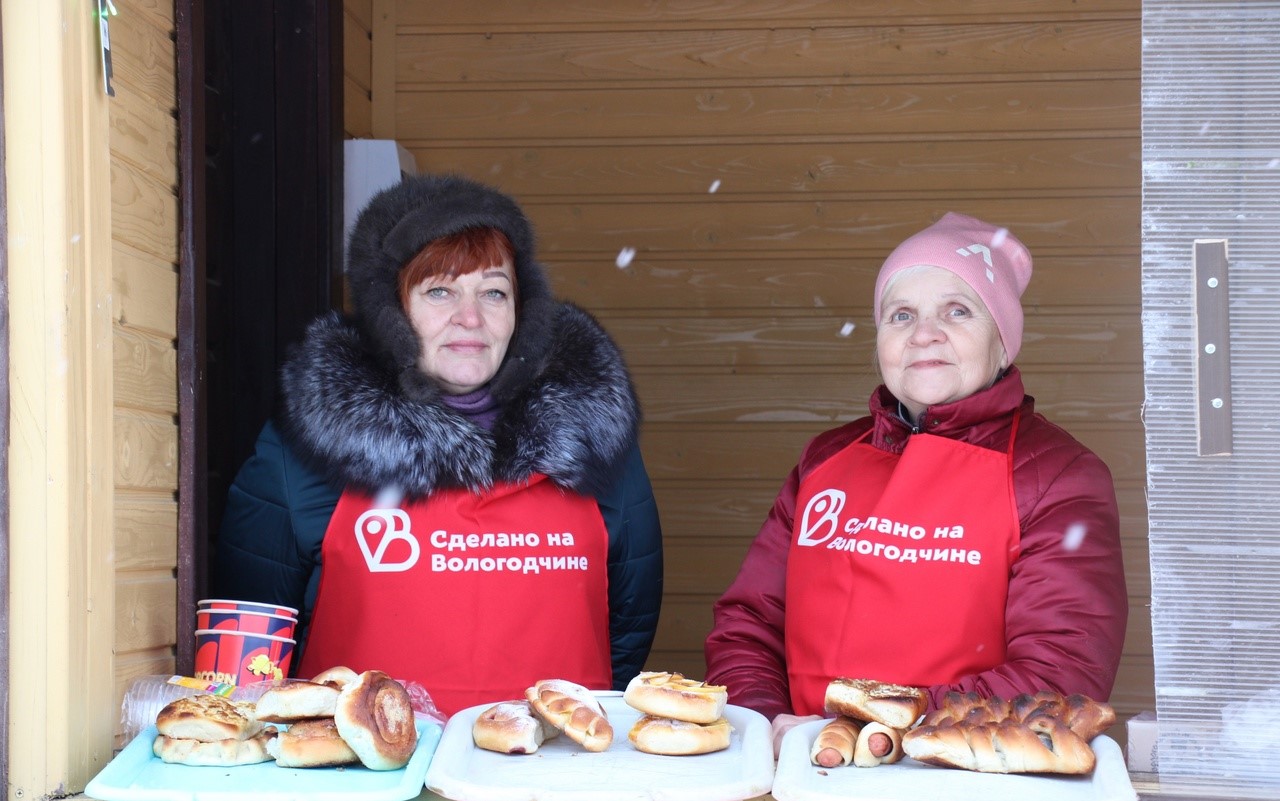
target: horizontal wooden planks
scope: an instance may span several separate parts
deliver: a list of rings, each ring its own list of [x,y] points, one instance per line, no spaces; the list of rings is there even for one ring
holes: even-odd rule
[[[141,330],[115,326],[113,330],[113,378],[116,407],[177,414],[177,355],[172,340],[151,335]]]
[[[549,139],[572,142],[686,137],[730,142],[739,137],[788,137],[807,139],[823,137],[920,139],[959,137],[1021,138],[1027,132],[1088,134],[1100,130],[1134,132],[1139,126],[1139,80],[1136,76],[1050,81],[1017,80],[970,82],[944,78],[922,83],[873,84],[862,80],[779,86],[563,87],[538,91],[506,89],[467,92],[432,89],[396,92],[397,137],[414,144],[427,138],[454,142]]]
[[[113,74],[116,80],[129,86],[130,92],[150,98],[159,108],[176,110],[176,58],[172,24],[157,24],[157,18],[133,13],[126,13],[111,17],[110,28]]]
[[[616,266],[617,250],[569,253],[541,253],[557,293],[596,312],[619,316],[676,312],[701,318],[739,314],[750,308],[762,315],[796,309],[833,308],[869,321],[873,289],[879,267],[894,245],[881,232],[872,230],[865,235],[850,235],[845,249],[836,251],[782,250],[711,251],[692,257],[684,253],[640,251],[624,270]],[[1112,311],[1132,317],[1131,326],[1139,323],[1132,310],[1140,304],[1141,286],[1139,246],[1136,240],[1122,252],[1070,252],[1047,244],[1034,246],[1035,274],[1023,297],[1029,327],[1048,314],[1066,315],[1072,310]]]
[[[1034,74],[1135,71],[1140,69],[1139,22],[1135,19],[1093,21],[972,22],[944,24],[829,24],[818,27],[797,20],[764,28],[698,27],[671,29],[630,26],[625,30],[472,32],[419,33],[416,28],[402,32],[397,48],[396,78],[401,87],[411,91],[414,85],[557,84],[580,82],[628,84],[659,81],[702,81],[712,76],[716,82],[803,80],[898,76]]]
[[[1062,138],[1041,134],[1013,140],[831,141],[824,140],[763,142],[717,141],[565,145],[558,142],[480,142],[463,146],[410,143],[416,159],[434,170],[484,176],[522,200],[542,195],[696,197],[708,200],[747,195],[823,194],[932,192],[945,184],[971,191],[1022,191],[1028,184],[1066,189],[1131,189],[1139,179],[1140,141],[1136,136],[1082,134],[1078,137]]]
[[[113,313],[117,324],[143,330],[172,340],[176,338],[177,316],[177,273],[173,264],[148,253],[143,252],[118,240],[113,245]]]
[[[1091,0],[1085,5],[1076,0],[1038,0],[1033,4],[1007,0],[969,0],[961,4],[951,0],[860,0],[855,4],[844,0],[707,0],[700,2],[601,3],[596,0],[505,0],[501,2],[437,3],[418,0],[396,0],[395,11],[398,23],[405,27],[415,26],[472,28],[481,30],[586,28],[615,30],[642,24],[685,29],[705,22],[719,28],[773,27],[781,22],[804,22],[821,26],[855,18],[866,23],[931,24],[977,19],[999,21],[1026,17],[1042,19],[1134,18],[1138,0]]]
[[[178,433],[176,420],[171,416],[159,416],[117,409],[114,418],[114,479],[117,489],[175,492],[177,487]]]
[[[113,236],[135,248],[175,265],[178,260],[178,202],[172,183],[161,183],[140,169],[123,160],[114,159],[111,168],[111,193]]]
[[[115,566],[118,571],[169,571],[177,564],[177,502],[172,492],[145,492],[130,491],[116,493],[113,509],[116,544]]]

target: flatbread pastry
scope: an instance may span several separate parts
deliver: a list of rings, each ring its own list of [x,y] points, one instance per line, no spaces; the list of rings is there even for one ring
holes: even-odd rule
[[[686,678],[681,673],[657,672],[642,672],[631,680],[625,690],[623,698],[628,705],[646,714],[703,724],[713,723],[722,717],[727,701],[727,688]]]
[[[254,764],[270,761],[269,744],[278,735],[275,727],[268,726],[261,730],[256,736],[246,739],[226,739],[211,741],[203,741],[186,738],[175,738],[160,734],[153,743],[153,754],[166,763],[194,766],[222,767]]]
[[[254,704],[245,702],[235,702],[221,696],[209,694],[201,694],[173,700],[157,713],[156,726],[159,734],[169,738],[209,742],[224,740],[248,740],[263,730],[263,724],[256,718]]]

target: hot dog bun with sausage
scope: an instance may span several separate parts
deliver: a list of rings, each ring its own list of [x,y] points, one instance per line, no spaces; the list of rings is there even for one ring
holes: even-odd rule
[[[702,724],[714,723],[721,718],[728,698],[726,687],[689,679],[679,673],[659,672],[642,672],[630,681],[624,693],[623,699],[629,706],[649,715]]]
[[[339,733],[333,718],[317,718],[294,723],[267,744],[267,751],[275,759],[277,766],[295,768],[332,767],[359,764],[359,758]]]
[[[646,714],[638,719],[629,732],[629,738],[637,750],[647,753],[674,756],[704,754],[727,749],[730,744],[732,727],[724,717],[708,723],[698,723]]]
[[[840,767],[851,764],[854,758],[855,745],[865,724],[843,716],[838,716],[826,723],[819,732],[812,745],[810,755],[811,763],[826,768]]]
[[[837,677],[830,682],[825,693],[824,706],[828,713],[849,717],[866,722],[876,722],[895,729],[904,730],[910,728],[924,713],[928,704],[928,695],[923,689],[872,680]]]
[[[526,690],[526,698],[537,715],[581,745],[588,751],[597,752],[606,750],[613,740],[613,729],[600,703],[587,688],[564,679],[548,679],[539,681]]]
[[[509,754],[534,754],[544,741],[558,735],[559,731],[534,714],[528,700],[521,699],[501,702],[488,708],[477,717],[473,725],[473,740],[476,746],[487,750]]]
[[[868,722],[860,731],[853,752],[853,764],[858,767],[873,767],[883,764],[892,764],[901,760],[904,754],[901,746],[903,732],[876,722]]]

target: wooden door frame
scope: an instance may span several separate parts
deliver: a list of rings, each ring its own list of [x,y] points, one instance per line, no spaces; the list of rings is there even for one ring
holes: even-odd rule
[[[5,599],[0,605],[0,777],[4,777],[7,785],[9,761],[8,735],[9,725],[9,568],[9,482],[8,459],[10,438],[9,421],[10,408],[9,389],[9,322],[7,208],[6,176],[2,14],[0,14],[0,599]]]

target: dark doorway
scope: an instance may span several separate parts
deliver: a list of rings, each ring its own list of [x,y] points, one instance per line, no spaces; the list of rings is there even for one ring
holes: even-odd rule
[[[204,230],[190,278],[203,297],[186,299],[193,330],[180,329],[179,338],[196,337],[190,373],[179,376],[184,388],[203,384],[182,412],[205,427],[182,441],[194,452],[180,467],[198,498],[183,506],[192,513],[180,520],[178,624],[178,670],[191,672],[193,640],[180,632],[194,630],[194,600],[204,596],[227,488],[273,408],[278,366],[314,315],[338,305],[342,224],[342,0],[274,0],[216,3],[180,0],[182,6],[202,8],[203,22],[194,46],[203,47],[202,113],[183,134],[202,142],[196,171],[204,185],[202,196]],[[180,62],[191,56],[179,47]]]

